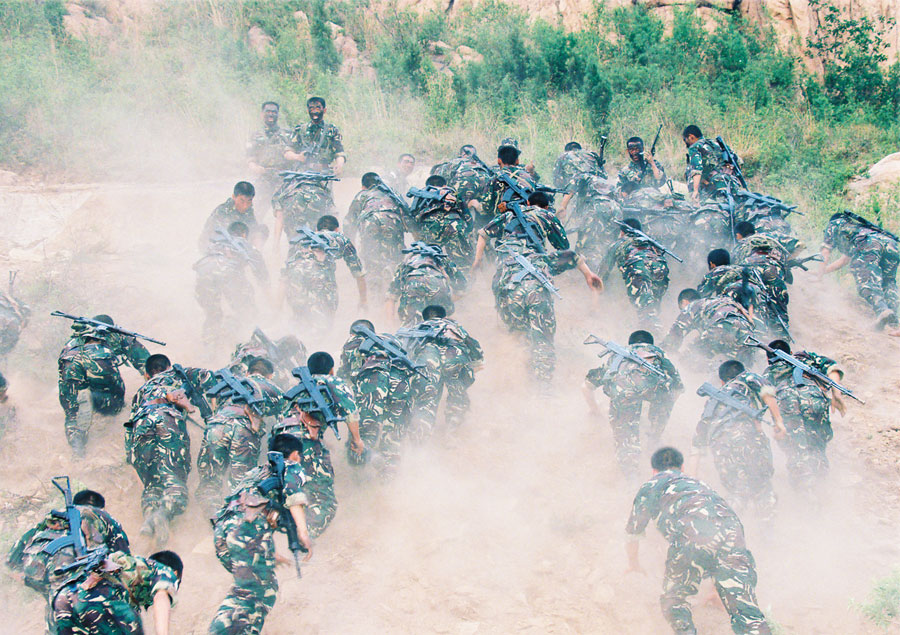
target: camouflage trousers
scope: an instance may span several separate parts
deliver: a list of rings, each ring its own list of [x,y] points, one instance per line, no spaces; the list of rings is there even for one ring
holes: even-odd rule
[[[898,296],[897,273],[900,260],[897,244],[889,241],[882,242],[868,241],[872,248],[862,250],[850,261],[850,269],[855,281],[859,295],[871,306],[876,315],[888,310],[897,313],[900,296]]]
[[[827,397],[815,386],[797,386],[777,391],[777,399],[787,433],[786,438],[778,441],[786,456],[789,477],[793,486],[802,490],[809,490],[815,485],[817,480],[827,473],[829,466],[825,448],[833,435],[831,427],[829,413],[830,403]]]
[[[195,289],[195,297],[205,314],[204,330],[216,329],[222,325],[224,319],[223,302],[230,308],[232,314],[237,316],[253,314],[255,310],[255,298],[253,288],[247,279],[242,276],[233,276],[225,277],[201,275],[198,273]]]
[[[695,635],[697,631],[694,625],[688,598],[697,594],[701,581],[705,578],[711,578],[717,592],[731,619],[731,626],[734,633],[752,635],[769,635],[771,631],[759,606],[755,593],[757,578],[753,556],[745,546],[743,532],[739,526],[724,529],[713,539],[703,544],[686,544],[672,543],[669,547],[660,602],[664,616],[677,635]]]
[[[360,415],[359,432],[367,450],[362,457],[352,452],[348,442],[347,451],[348,462],[352,465],[363,465],[370,456],[375,458],[377,471],[385,476],[395,470],[399,462],[402,442],[407,434],[410,404],[413,390],[408,376],[393,370],[389,372],[379,367],[363,371],[357,376],[355,393]]]
[[[250,518],[240,511],[235,511],[217,521],[214,528],[214,542],[216,554],[222,564],[233,576],[233,585],[219,607],[209,627],[210,635],[247,635],[260,633],[266,617],[273,607],[277,596],[278,584],[275,572],[275,548],[273,532],[262,513]]]
[[[512,289],[495,289],[497,310],[503,322],[510,331],[524,334],[529,344],[530,354],[530,365],[537,381],[548,382],[552,379],[556,360],[554,342],[556,330],[556,319],[553,301],[546,289],[520,285]]]
[[[165,410],[159,409],[149,412],[134,422],[130,452],[131,461],[144,487],[141,500],[142,511],[145,517],[158,509],[162,509],[169,519],[184,512],[188,502],[187,479],[191,469],[190,441],[184,420]]]
[[[639,265],[619,266],[624,281],[627,295],[633,306],[641,312],[642,316],[650,319],[655,318],[663,296],[668,289],[669,279],[669,271],[665,260],[642,261]]]
[[[316,478],[306,483],[302,489],[308,500],[306,508],[306,519],[308,531],[312,538],[316,538],[323,533],[335,516],[338,504],[335,494],[333,479],[320,479]]]
[[[752,360],[754,349],[743,344],[747,337],[754,334],[753,324],[736,316],[729,316],[714,322],[704,329],[693,345],[701,355],[707,358],[719,359],[723,362],[727,359],[736,359],[746,364]]]
[[[58,590],[52,600],[52,619],[55,624],[55,630],[51,631],[63,635],[124,635],[129,634],[144,635],[140,612],[129,601],[129,594],[124,587],[103,577],[89,588],[85,588],[84,578],[68,583]]]
[[[454,310],[453,296],[446,278],[435,276],[422,275],[420,276],[409,276],[403,282],[398,304],[398,314],[403,324],[407,325],[415,323],[421,320],[421,311],[429,305],[442,305],[450,316]]]
[[[413,412],[410,430],[410,437],[416,441],[422,441],[430,437],[436,421],[439,404],[445,390],[447,394],[445,405],[445,421],[449,429],[455,429],[461,424],[470,408],[468,389],[474,381],[471,370],[467,368],[468,374],[444,376],[442,373],[428,372],[429,379],[417,377],[414,383],[416,389],[413,401]]]
[[[474,247],[471,234],[465,231],[465,224],[461,222],[452,222],[448,224],[432,223],[425,223],[420,226],[417,239],[430,244],[439,244],[450,259],[464,274],[469,270],[474,258]]]
[[[640,475],[640,467],[639,463],[641,454],[640,423],[644,401],[649,403],[649,417],[650,425],[647,431],[647,442],[648,450],[652,451],[656,449],[662,434],[667,424],[674,406],[674,400],[670,394],[653,392],[647,395],[628,395],[620,393],[610,400],[609,419],[613,431],[616,459],[623,474],[627,477],[634,477]]]
[[[362,235],[359,255],[364,267],[368,289],[372,298],[380,299],[384,297],[393,278],[397,268],[402,258],[401,250],[403,243],[402,233],[395,243],[393,238],[388,241],[383,241]]]
[[[82,444],[86,441],[91,422],[91,417],[78,417],[79,408],[78,397],[79,391],[90,390],[90,400],[94,411],[104,415],[114,415],[119,413],[124,406],[125,385],[119,372],[117,360],[106,347],[86,347],[85,351],[67,359],[59,361],[59,376],[58,380],[59,400],[65,414],[65,435],[70,444],[77,443]]]
[[[214,511],[216,506],[220,504],[223,494],[223,486],[227,483],[228,491],[232,491],[247,473],[258,465],[262,440],[265,430],[261,429],[254,430],[251,421],[245,417],[223,417],[222,419],[212,418],[207,424],[197,461],[197,466],[200,479],[196,495],[208,511]]]
[[[772,484],[774,469],[772,450],[768,437],[756,428],[755,424],[744,419],[734,418],[719,425],[711,435],[710,444],[714,461],[720,480],[730,495],[736,507],[751,507],[761,520],[771,520],[774,516],[777,499]]]

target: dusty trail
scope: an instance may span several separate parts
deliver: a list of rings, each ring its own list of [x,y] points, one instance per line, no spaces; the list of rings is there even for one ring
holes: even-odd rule
[[[383,485],[354,482],[335,439],[328,435],[337,472],[338,516],[317,545],[301,581],[282,570],[279,599],[264,632],[434,632],[447,633],[556,632],[639,633],[667,632],[657,607],[666,545],[653,529],[641,550],[648,576],[624,576],[623,529],[634,490],[617,474],[606,417],[590,418],[580,396],[581,380],[596,358],[581,342],[589,330],[622,341],[632,329],[631,313],[609,294],[594,308],[577,273],[561,279],[563,300],[558,303],[558,367],[552,397],[542,399],[528,377],[526,352],[498,325],[489,288],[489,274],[484,272],[458,306],[458,318],[484,345],[487,365],[471,391],[473,406],[468,422],[452,439],[439,434],[429,445],[411,449],[396,480]],[[127,327],[167,340],[166,354],[184,363],[219,367],[255,323],[279,336],[290,327],[288,312],[268,308],[217,352],[204,351],[198,342],[202,315],[193,297],[196,236],[209,211],[226,197],[233,180],[185,187],[97,186],[86,190],[0,191],[0,218],[9,229],[3,241],[7,268],[20,269],[21,294],[33,309],[32,322],[4,366],[20,416],[18,427],[7,432],[0,450],[0,529],[5,546],[53,502],[49,478],[64,472],[106,494],[109,510],[123,522],[139,554],[150,548],[140,535],[139,481],[122,459],[122,416],[95,424],[87,462],[72,464],[62,432],[62,413],[56,400],[55,361],[69,324],[46,316],[51,309],[109,313]],[[848,368],[847,384],[858,389],[868,405],[852,404],[847,418],[835,418],[835,439],[830,448],[833,469],[820,507],[796,498],[787,485],[780,449],[775,449],[780,516],[772,528],[744,518],[760,575],[758,591],[763,608],[789,633],[863,633],[872,631],[850,608],[849,598],[862,599],[874,578],[886,575],[900,560],[897,538],[900,437],[895,410],[900,406],[900,343],[867,331],[868,317],[853,301],[853,292],[830,280],[817,285],[800,280],[791,290],[792,321],[799,345],[835,356]],[[175,633],[203,633],[230,580],[213,555],[208,524],[193,506],[174,526],[172,546],[186,558],[186,575],[175,614]],[[4,577],[0,583],[1,633],[36,633],[41,631],[42,605],[33,594]],[[687,391],[678,402],[664,439],[686,450],[702,404],[692,392],[707,376],[681,363]],[[338,351],[355,310],[355,285],[339,267],[342,302],[333,330],[318,341],[298,332],[308,349]],[[727,632],[725,613],[699,605],[694,612],[701,633]],[[338,211],[343,214],[358,181],[347,178],[338,190]],[[368,312],[380,330],[394,329],[373,302]],[[672,283],[663,324],[670,324],[679,283]],[[136,371],[122,368],[130,396],[140,382]],[[701,476],[716,485],[710,463]],[[195,457],[200,440],[193,429]],[[257,215],[271,225],[263,209]]]

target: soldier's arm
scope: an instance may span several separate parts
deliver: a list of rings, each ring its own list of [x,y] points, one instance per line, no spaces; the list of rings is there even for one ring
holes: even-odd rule
[[[139,341],[135,338],[126,336],[123,340],[124,350],[124,355],[132,367],[142,373],[144,372],[144,365],[150,354],[147,348]]]
[[[686,334],[693,330],[693,316],[688,307],[681,311],[681,312],[664,339],[661,345],[664,349],[677,351],[680,347]]]
[[[654,159],[651,162],[651,166],[653,169],[654,183],[655,187],[660,187],[665,184],[666,180],[666,176],[665,171],[660,162]]]
[[[273,214],[275,219],[274,228],[274,233],[272,247],[275,254],[278,255],[280,250],[280,242],[282,235],[284,232],[284,211],[279,207],[273,207]]]
[[[787,433],[786,432],[775,395],[770,393],[765,393],[760,395],[761,400],[768,406],[774,420],[775,432],[775,437],[781,439],[785,437]]]
[[[312,556],[312,544],[307,525],[305,511],[305,505],[300,504],[290,506],[289,510],[293,518],[297,528],[297,535],[299,540],[308,551],[302,561],[309,561]]]
[[[155,632],[158,635],[168,635],[169,629],[172,599],[167,590],[158,590],[153,597],[152,609]]]
[[[594,395],[596,387],[587,379],[582,383],[582,393],[587,404],[589,412],[595,415],[601,412]]]

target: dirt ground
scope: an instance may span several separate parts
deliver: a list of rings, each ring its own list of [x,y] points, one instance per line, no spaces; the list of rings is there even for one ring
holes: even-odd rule
[[[590,418],[579,390],[585,373],[596,363],[595,351],[580,344],[589,331],[622,342],[634,327],[633,315],[614,285],[595,303],[576,272],[558,279],[563,299],[558,302],[557,367],[552,396],[541,396],[529,378],[527,352],[498,322],[490,292],[490,272],[483,272],[457,306],[457,317],[483,345],[487,364],[471,390],[472,411],[465,425],[451,437],[439,433],[428,445],[409,449],[399,474],[389,483],[358,482],[349,472],[340,445],[327,433],[337,474],[338,513],[298,580],[292,569],[281,569],[279,600],[266,623],[265,633],[594,633],[667,633],[658,606],[666,544],[653,527],[641,547],[647,575],[625,574],[624,526],[635,490],[617,472],[607,417]],[[0,188],[2,265],[18,271],[17,292],[32,308],[32,318],[16,350],[2,364],[20,417],[0,446],[0,538],[5,548],[58,499],[49,479],[62,473],[106,495],[108,510],[123,523],[138,554],[151,548],[140,534],[139,479],[123,460],[121,416],[96,422],[85,462],[72,462],[64,437],[56,387],[56,357],[66,338],[69,322],[48,317],[54,308],[78,314],[110,313],[121,325],[169,342],[163,352],[183,364],[219,368],[255,325],[278,337],[293,329],[287,308],[277,309],[261,294],[260,311],[215,352],[200,345],[202,314],[193,297],[196,237],[210,211],[227,197],[234,181],[170,184]],[[834,416],[835,439],[828,449],[833,467],[818,501],[802,500],[788,487],[781,450],[775,447],[779,518],[769,527],[745,516],[749,545],[758,563],[760,603],[782,633],[819,634],[874,632],[850,604],[864,598],[872,583],[900,565],[900,422],[900,342],[871,331],[871,318],[844,280],[815,281],[801,275],[791,290],[791,319],[798,346],[835,357],[847,368],[846,382],[868,403],[850,402],[847,417]],[[210,525],[193,505],[174,524],[170,546],[185,557],[186,571],[173,619],[173,634],[204,633],[231,580],[213,555]],[[0,633],[40,633],[43,627],[42,599],[4,575],[0,579]],[[704,402],[693,391],[712,375],[676,355],[687,389],[678,402],[663,440],[686,450]],[[331,331],[320,338],[296,331],[309,349],[338,353],[351,321],[358,317],[356,290],[345,269],[339,268],[341,306]],[[698,600],[694,615],[701,633],[728,633],[727,614]],[[700,277],[699,269],[672,264],[673,279],[662,322],[671,325],[677,291]],[[383,332],[399,326],[373,300],[365,312]],[[358,180],[348,177],[337,188],[338,213],[344,214]],[[122,367],[130,396],[140,383],[138,372]],[[710,461],[700,476],[717,486]],[[256,214],[272,225],[264,203]],[[199,449],[199,431],[193,428],[193,454]]]

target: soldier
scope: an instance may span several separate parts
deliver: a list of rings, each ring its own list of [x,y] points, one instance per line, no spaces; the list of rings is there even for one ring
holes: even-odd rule
[[[394,270],[401,259],[401,252],[404,242],[405,223],[404,212],[395,200],[386,192],[378,187],[379,177],[375,172],[367,172],[362,177],[361,182],[363,189],[352,199],[345,221],[348,237],[353,241],[359,233],[360,239],[360,253],[371,284],[376,290],[376,295],[380,295],[385,291]]]
[[[564,152],[556,160],[553,171],[553,182],[555,188],[566,192],[559,207],[560,215],[565,212],[571,199],[574,195],[578,183],[587,177],[595,176],[605,180],[607,176],[604,166],[604,161],[597,152],[584,150],[579,142],[571,141],[564,146]]]
[[[441,304],[450,312],[454,310],[453,296],[462,292],[466,285],[465,277],[452,260],[448,258],[439,245],[428,245],[424,243],[416,242],[402,252],[406,255],[400,264],[388,289],[389,303],[388,309],[390,313],[396,311],[403,323],[408,324],[417,318],[423,308],[432,304]]]
[[[195,409],[188,396],[193,391],[204,393],[215,384],[215,378],[210,371],[197,368],[183,368],[183,375],[173,368],[166,355],[156,354],[148,358],[145,365],[145,374],[149,380],[133,395],[131,416],[126,424],[126,457],[137,473],[143,485],[141,504],[144,521],[140,530],[142,534],[155,537],[158,544],[166,544],[169,534],[169,523],[174,516],[182,514],[188,504],[187,478],[191,468],[190,440],[186,427],[187,415]]]
[[[284,158],[284,152],[290,142],[291,133],[289,129],[282,128],[278,124],[280,105],[273,101],[267,101],[262,104],[261,113],[263,124],[263,129],[255,135],[247,145],[248,169],[264,183],[265,187],[264,199],[270,197],[281,181],[278,172],[291,168],[291,163]]]
[[[676,448],[666,447],[656,451],[650,460],[654,476],[637,491],[626,529],[629,539],[626,546],[630,572],[644,573],[639,562],[639,541],[650,521],[655,519],[659,530],[670,544],[667,557],[661,604],[663,615],[676,634],[696,634],[688,598],[696,594],[703,578],[711,578],[718,594],[731,619],[732,630],[739,634],[770,635],[770,629],[756,599],[755,590],[757,578],[753,556],[747,548],[742,524],[727,502],[703,483],[682,473],[683,456]]]
[[[198,242],[198,247],[201,252],[206,252],[210,242],[216,235],[216,230],[227,231],[229,226],[235,222],[241,222],[247,227],[253,238],[253,242],[257,244],[264,238],[268,230],[258,222],[253,209],[253,202],[255,195],[255,188],[250,182],[240,181],[234,186],[232,196],[223,203],[216,207],[205,223]]]
[[[273,535],[279,525],[277,508],[272,504],[272,498],[282,498],[284,509],[280,513],[289,514],[295,524],[299,541],[308,552],[305,561],[312,557],[312,545],[305,519],[307,500],[302,488],[307,479],[301,467],[302,443],[292,435],[280,434],[273,437],[270,447],[271,451],[280,453],[284,459],[283,475],[276,474],[277,465],[271,463],[254,468],[226,500],[213,521],[216,555],[222,564],[234,577],[233,585],[216,612],[209,629],[210,635],[235,635],[239,633],[260,633],[267,615],[274,605],[277,597],[278,583],[275,573],[276,564],[287,564],[293,561],[276,551]],[[280,484],[264,493],[259,486],[274,476]]]
[[[650,426],[647,436],[647,448],[656,449],[669,419],[676,399],[684,389],[679,373],[660,347],[655,346],[653,335],[644,330],[637,330],[629,336],[628,351],[649,363],[657,372],[651,370],[645,366],[613,352],[602,365],[588,372],[582,389],[591,414],[599,415],[599,408],[593,394],[597,387],[601,387],[610,400],[609,411],[609,421],[613,430],[616,457],[622,472],[629,480],[638,478],[638,464],[641,452],[640,421],[644,402],[648,402]]]
[[[108,416],[118,414],[124,406],[125,386],[117,367],[126,362],[139,371],[143,371],[145,361],[150,355],[149,351],[134,337],[99,329],[93,325],[75,321],[72,326],[72,335],[60,353],[58,361],[59,387],[59,400],[65,414],[65,431],[67,440],[76,458],[83,456],[94,412]],[[113,318],[104,314],[94,316],[93,320],[114,326]]]
[[[524,169],[535,183],[539,183],[541,180],[540,176],[537,171],[533,162],[529,162],[525,164]],[[507,146],[514,148],[521,156],[521,150],[517,139],[510,137],[506,137],[500,141],[499,147]]]
[[[528,228],[524,226],[512,209],[508,209],[493,219],[478,231],[478,240],[476,246],[473,268],[477,268],[481,263],[488,240],[493,238],[495,242],[495,249],[499,251],[513,251],[517,253],[539,253],[546,248],[547,243],[559,250],[569,249],[569,241],[566,231],[559,219],[549,207],[550,200],[547,194],[541,191],[530,193],[527,204],[521,206],[521,213]],[[538,240],[536,245],[529,236],[530,232]]]
[[[0,357],[4,356],[11,352],[18,342],[21,333],[27,324],[31,311],[27,305],[13,296],[11,291],[8,293],[0,290]],[[11,274],[10,287],[15,276]]]
[[[268,272],[262,255],[249,241],[248,227],[237,220],[228,226],[227,231],[217,230],[211,240],[204,256],[192,266],[196,273],[195,296],[205,314],[204,331],[207,338],[215,339],[215,335],[223,328],[224,313],[222,309],[223,301],[231,308],[236,317],[254,316],[255,312],[254,288],[245,275],[245,270],[249,268],[260,285],[268,282]]]
[[[623,198],[642,188],[658,188],[666,184],[666,176],[663,167],[650,152],[645,152],[643,139],[635,136],[628,139],[626,143],[626,148],[630,161],[618,174],[617,191]]]
[[[474,253],[472,241],[473,217],[468,207],[460,204],[455,191],[446,185],[443,177],[432,175],[426,181],[426,190],[434,192],[441,200],[417,199],[411,211],[414,216],[412,220],[412,230],[417,241],[440,245],[448,256],[461,271],[466,272],[472,264]]]
[[[640,320],[650,323],[655,323],[662,298],[668,288],[669,280],[669,270],[665,253],[646,239],[621,228],[617,241],[610,248],[603,266],[604,277],[608,276],[613,264],[618,268],[624,281],[627,295],[632,304],[638,311]],[[624,225],[642,231],[641,222],[633,218],[623,220]]]
[[[170,615],[183,574],[183,562],[173,551],[160,551],[146,558],[119,551],[111,554],[78,570],[56,593],[52,600],[53,614],[59,634],[104,635],[110,633],[125,633],[137,635],[143,633],[141,609],[152,609],[155,634],[168,635]]]
[[[734,249],[733,260],[735,264],[748,268],[752,278],[759,287],[764,287],[765,296],[764,300],[767,310],[768,326],[773,332],[789,338],[788,328],[789,324],[788,306],[789,300],[786,279],[787,264],[790,255],[775,237],[756,233],[754,225],[748,221],[741,221],[734,226],[737,242]]]
[[[577,181],[575,187],[577,197],[575,207],[568,223],[568,232],[577,235],[575,250],[584,257],[592,270],[598,270],[619,234],[620,228],[612,221],[621,220],[622,214],[621,207],[612,194],[613,188],[607,179],[594,176],[587,176]]]
[[[208,512],[212,513],[221,499],[223,485],[227,479],[228,491],[233,490],[246,474],[258,464],[262,439],[266,432],[263,417],[279,417],[284,409],[282,392],[271,380],[275,369],[270,361],[264,358],[258,358],[249,363],[247,374],[241,377],[242,382],[257,402],[251,405],[233,393],[224,398],[217,397],[215,413],[207,421],[197,463],[200,480],[195,497],[204,503]]]
[[[519,165],[519,152],[517,148],[511,145],[502,145],[498,148],[497,159],[499,169],[495,171],[495,176],[491,182],[489,203],[487,207],[489,220],[506,211],[506,205],[503,201],[503,196],[508,186],[505,182],[499,179],[497,175],[504,174],[509,176],[525,191],[535,191],[537,181],[529,171]]]
[[[686,335],[695,330],[699,333],[693,349],[709,361],[722,357],[740,359],[749,363],[752,359],[752,350],[744,345],[746,338],[754,332],[754,311],[748,292],[738,292],[735,297],[724,295],[704,298],[694,289],[684,289],[679,293],[678,302],[681,313],[673,324],[663,343],[667,349],[678,351]]]
[[[260,329],[256,328],[247,342],[237,345],[228,366],[232,373],[239,375],[247,375],[249,371],[249,365],[259,357],[264,357],[275,365],[274,382],[284,389],[293,383],[292,369],[305,364],[307,356],[306,348],[298,338],[292,335],[287,335],[275,341],[270,340]]]
[[[683,140],[688,149],[685,176],[690,194],[691,201],[698,202],[703,198],[709,198],[723,195],[725,191],[732,187],[733,178],[724,160],[721,148],[714,141],[704,138],[700,129],[695,125],[688,125],[683,132]]]
[[[826,228],[821,253],[824,262],[818,273],[818,279],[849,264],[856,284],[858,293],[876,314],[876,328],[881,329],[888,327],[890,331],[900,331],[900,322],[897,315],[900,298],[898,294],[897,273],[900,256],[897,237],[863,218],[849,212],[833,214]],[[842,255],[833,262],[829,262],[834,249]]]
[[[320,331],[327,328],[332,322],[338,307],[339,296],[335,274],[338,260],[342,259],[357,283],[360,308],[365,308],[367,300],[366,277],[355,247],[349,238],[339,231],[339,222],[334,216],[324,215],[317,221],[316,232],[301,227],[297,236],[291,239],[287,262],[282,272],[282,296],[286,297],[295,317],[302,322],[307,322]]]
[[[719,248],[709,252],[707,256],[708,271],[696,289],[701,298],[712,298],[720,296],[727,296],[739,302],[741,297],[749,299],[750,305],[754,322],[754,329],[762,331],[766,330],[770,322],[777,322],[777,318],[770,316],[770,311],[766,302],[767,296],[767,291],[760,277],[751,275],[749,267],[744,266],[732,265],[730,255],[727,250]]]
[[[416,362],[426,367],[429,378],[417,391],[418,403],[415,407],[417,423],[425,428],[421,433],[423,437],[434,425],[438,406],[445,387],[447,392],[445,419],[449,429],[454,430],[461,424],[469,408],[468,388],[474,383],[475,375],[483,366],[483,354],[480,344],[456,321],[447,317],[446,309],[439,305],[430,305],[422,311],[422,322],[409,329],[402,329],[398,334],[407,344],[407,349]]]
[[[713,460],[721,482],[740,508],[751,504],[762,520],[772,520],[777,499],[771,481],[774,471],[771,446],[767,436],[763,433],[761,419],[753,417],[729,404],[710,397],[692,441],[695,451],[691,473],[698,474],[700,460],[708,448],[712,450]],[[767,405],[774,421],[776,439],[784,438],[786,432],[772,385],[762,376],[746,370],[743,364],[736,360],[729,360],[720,365],[718,375],[722,385],[721,391],[728,397],[754,410]]]
[[[310,122],[296,126],[291,134],[290,147],[283,154],[285,159],[300,162],[303,170],[317,172],[324,172],[341,175],[346,159],[341,134],[337,127],[324,121],[326,110],[325,100],[320,97],[312,97],[307,100],[307,106]]]
[[[399,156],[396,168],[388,173],[385,180],[390,187],[403,196],[409,188],[408,179],[414,170],[416,163],[415,157],[412,154],[404,153]]]
[[[779,408],[784,420],[787,436],[779,442],[786,452],[788,472],[794,486],[807,491],[827,472],[829,463],[826,454],[826,445],[833,437],[829,409],[833,408],[844,414],[845,406],[838,392],[806,374],[796,374],[794,365],[780,359],[773,353],[766,352],[768,364],[763,376],[775,387]],[[781,339],[770,342],[769,347],[785,352],[837,382],[843,378],[843,371],[835,360],[807,351],[792,353],[789,344]]]

